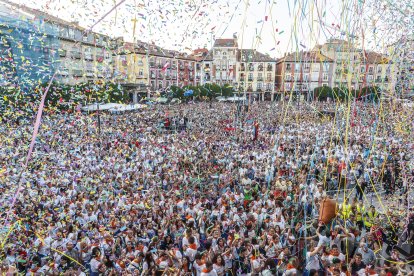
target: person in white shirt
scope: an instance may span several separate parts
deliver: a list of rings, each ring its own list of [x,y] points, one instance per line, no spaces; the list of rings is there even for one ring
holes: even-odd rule
[[[216,271],[213,267],[213,264],[209,261],[208,260],[205,264],[205,268],[202,271],[200,275],[201,276],[218,276],[217,272]]]

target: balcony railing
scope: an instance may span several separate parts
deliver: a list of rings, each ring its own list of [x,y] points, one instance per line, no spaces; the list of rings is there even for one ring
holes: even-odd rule
[[[262,77],[258,77],[257,81],[263,81],[263,78]]]
[[[59,56],[62,57],[66,57],[67,53],[67,51],[63,49],[59,49]]]
[[[89,61],[93,60],[93,55],[91,54],[85,54],[84,58],[85,56],[85,60],[89,60]]]
[[[73,70],[73,76],[78,77],[84,76],[83,75],[83,70],[75,70],[77,69]]]
[[[72,50],[71,54],[71,57],[76,59],[80,59],[81,57],[81,53],[79,52],[74,52]]]
[[[251,81],[249,82],[253,81],[253,78],[248,78],[248,81]]]

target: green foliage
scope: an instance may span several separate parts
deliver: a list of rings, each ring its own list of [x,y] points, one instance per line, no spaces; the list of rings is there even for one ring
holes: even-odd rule
[[[321,87],[316,87],[314,90],[314,94],[317,99],[321,101],[326,101],[327,98],[333,96],[332,88],[327,86],[323,86]]]
[[[64,110],[71,110],[80,103],[84,105],[96,102],[100,102],[107,103],[111,102],[122,103],[127,103],[129,99],[127,93],[123,93],[122,87],[114,83],[82,83],[74,85],[69,85],[52,82],[45,100],[45,110],[51,109]],[[49,84],[47,83],[42,83],[35,87],[30,91],[23,91],[15,87],[0,87],[0,103],[1,107],[0,112],[14,111],[19,110],[26,113],[32,113],[36,111],[41,99]]]
[[[232,97],[234,93],[233,87],[231,85],[227,84],[225,84],[222,88],[222,95],[226,97]]]
[[[331,88],[326,86],[324,87],[318,87],[314,89],[315,96],[320,100],[325,101],[329,97],[336,101],[345,101],[352,100],[358,98],[364,97],[369,100],[379,100],[381,92],[379,87],[371,86],[365,87],[359,90],[353,90],[355,89],[350,90],[346,87],[339,87]]]

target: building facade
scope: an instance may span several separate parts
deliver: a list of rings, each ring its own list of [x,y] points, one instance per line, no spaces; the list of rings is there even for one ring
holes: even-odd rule
[[[313,91],[316,87],[325,86],[331,86],[332,82],[333,60],[315,51],[309,51],[305,52],[301,52],[289,53],[276,62],[277,72],[276,80],[277,88],[283,95],[292,92],[297,95],[307,98],[308,100],[313,98]]]
[[[213,46],[212,51],[212,61],[207,63],[208,65],[212,64],[211,73],[211,82],[221,85],[228,84],[232,85],[236,80],[236,69],[238,49],[237,36],[232,39],[216,39]]]
[[[273,100],[275,91],[275,83],[276,61],[269,56],[252,49],[240,49],[238,52],[236,72],[236,76],[237,90],[246,92],[246,95],[262,100]]]

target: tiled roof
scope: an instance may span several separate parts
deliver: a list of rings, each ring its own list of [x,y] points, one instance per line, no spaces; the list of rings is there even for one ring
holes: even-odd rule
[[[238,49],[237,58],[238,60],[244,62],[276,62],[276,60],[272,58],[268,55],[261,53],[253,49],[240,49],[239,51]]]
[[[235,39],[216,39],[213,47],[238,47],[237,40]]]
[[[369,64],[375,64],[388,63],[389,61],[386,57],[379,53],[373,52],[366,52],[364,55],[364,60]]]
[[[287,54],[286,56],[282,58],[277,61],[278,63],[283,62],[333,62],[333,60],[315,51],[309,51],[301,52],[303,51],[299,52],[295,52]]]

